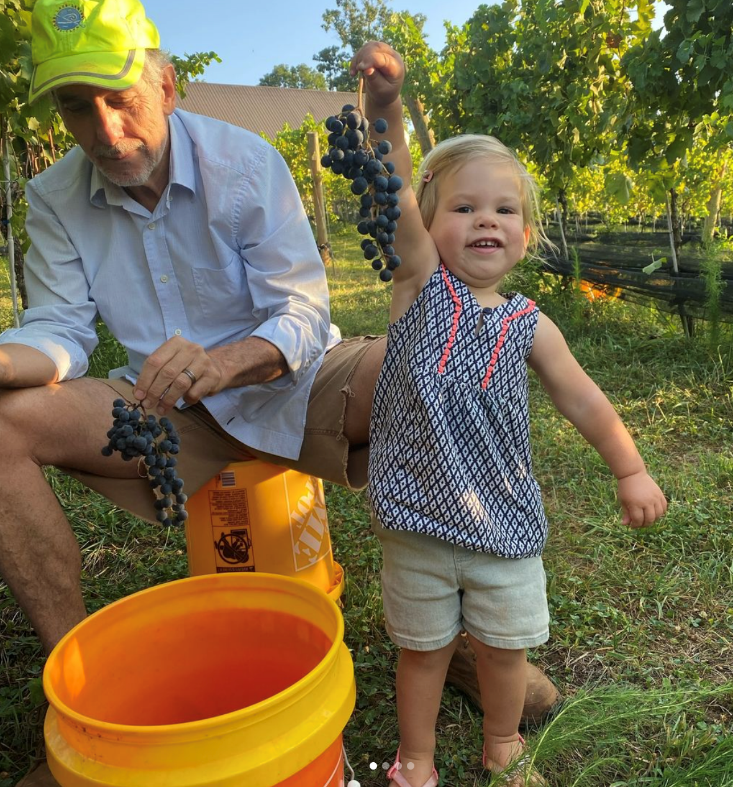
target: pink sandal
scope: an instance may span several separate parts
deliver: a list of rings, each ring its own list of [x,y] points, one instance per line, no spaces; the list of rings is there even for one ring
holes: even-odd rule
[[[394,781],[398,787],[411,787],[411,786],[400,772],[402,764],[400,758],[400,752],[398,747],[398,749],[395,762],[387,773],[387,778]],[[439,781],[439,776],[434,766],[430,778],[424,783],[423,787],[438,787]]]

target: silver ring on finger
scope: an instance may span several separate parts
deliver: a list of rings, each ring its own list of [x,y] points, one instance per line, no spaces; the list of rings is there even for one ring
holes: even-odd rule
[[[182,373],[186,375],[191,381],[192,385],[196,383],[197,382],[197,378],[195,374],[188,368],[183,368]]]

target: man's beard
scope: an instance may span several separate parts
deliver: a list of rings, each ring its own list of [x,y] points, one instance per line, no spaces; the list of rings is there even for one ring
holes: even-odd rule
[[[142,186],[149,180],[162,158],[166,148],[165,142],[157,150],[153,151],[144,143],[137,144],[121,143],[113,146],[97,145],[93,151],[97,168],[103,173],[106,178],[116,185],[123,188]],[[114,159],[137,150],[141,155],[138,165],[138,171],[126,175],[105,166],[107,159]]]

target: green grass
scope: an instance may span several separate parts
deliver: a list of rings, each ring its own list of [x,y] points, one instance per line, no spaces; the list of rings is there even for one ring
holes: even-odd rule
[[[538,384],[531,385],[534,458],[552,529],[545,556],[552,621],[550,642],[530,654],[569,698],[560,716],[528,738],[538,766],[553,785],[573,787],[719,787],[733,784],[733,669],[733,454],[733,367],[730,326],[722,326],[720,348],[711,353],[705,337],[686,339],[673,318],[623,303],[579,303],[571,291],[526,269],[515,276],[519,286],[561,326],[579,360],[615,403],[671,504],[662,524],[641,532],[621,527],[612,478],[598,456],[557,413]],[[384,633],[379,586],[380,548],[371,534],[365,496],[328,485],[327,494],[331,536],[336,557],[346,570],[345,608],[346,640],[354,660],[358,690],[356,709],[345,731],[345,745],[362,787],[386,785],[382,764],[392,760],[397,744],[393,673],[397,652]],[[85,591],[90,610],[147,586],[186,575],[183,535],[138,521],[54,471],[49,475],[78,535],[84,554]],[[6,590],[0,586],[0,773],[0,787],[11,786],[41,752],[43,703],[39,682],[43,662],[37,642]],[[358,239],[352,234],[334,239],[335,268],[329,269],[333,318],[345,335],[384,332],[390,292],[357,256]],[[437,761],[444,785],[467,787],[489,785],[481,766],[480,712],[458,693],[447,688],[439,720]],[[118,365],[114,343],[106,339],[93,368]],[[10,325],[7,316],[0,316],[0,328]]]

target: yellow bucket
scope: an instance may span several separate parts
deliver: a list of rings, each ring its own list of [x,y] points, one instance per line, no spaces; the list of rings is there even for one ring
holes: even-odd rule
[[[44,689],[49,702],[44,729],[49,769],[62,787],[336,787],[343,784],[342,731],[356,703],[353,664],[343,640],[343,619],[336,603],[314,585],[297,579],[256,572],[193,577],[150,588],[113,603],[82,621],[60,641],[49,657],[44,672]]]
[[[344,583],[343,569],[333,558],[322,481],[316,477],[257,460],[231,464],[188,499],[186,506],[189,516],[186,525],[187,550],[190,576],[215,573],[264,572],[297,577],[316,585],[337,601],[341,595]]]

